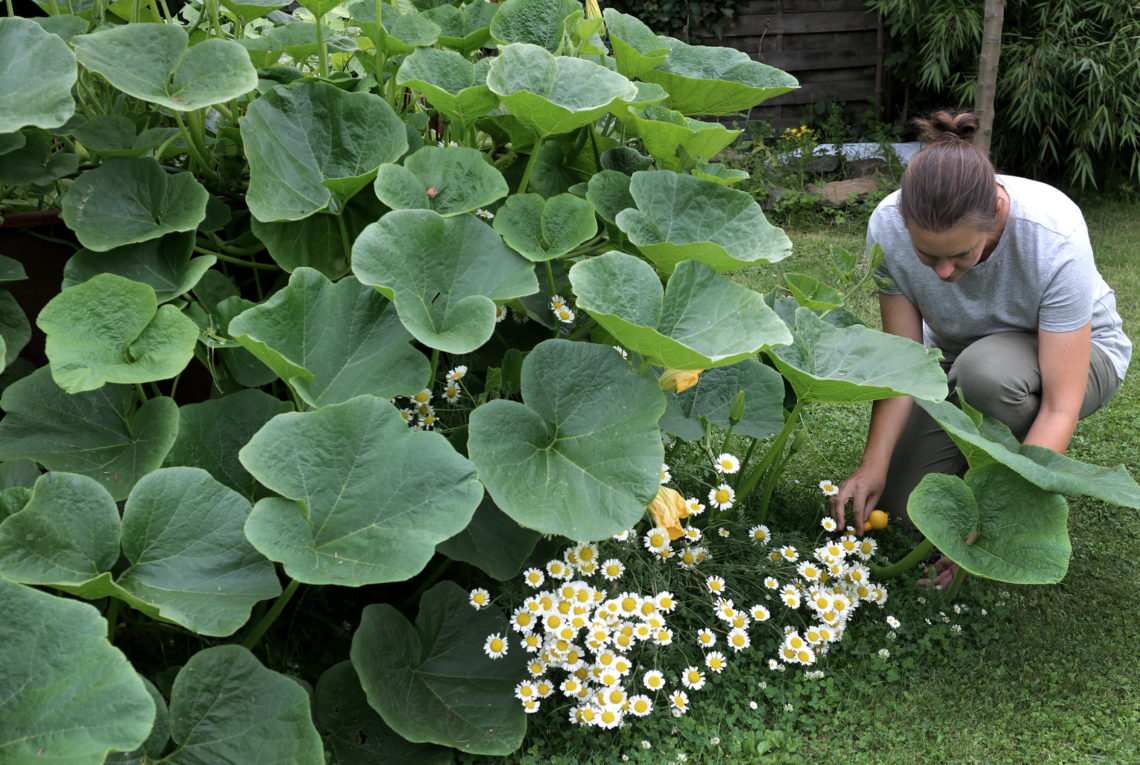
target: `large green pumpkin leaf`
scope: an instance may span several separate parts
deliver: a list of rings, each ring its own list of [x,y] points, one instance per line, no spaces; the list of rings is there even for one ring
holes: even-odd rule
[[[513,687],[525,677],[525,656],[519,647],[494,661],[482,653],[483,642],[494,632],[506,639],[509,631],[505,619],[493,609],[476,611],[469,605],[465,591],[447,580],[429,589],[420,600],[420,609],[414,626],[389,604],[366,605],[352,643],[350,657],[370,704],[399,735],[412,742],[426,742],[453,747],[472,754],[505,755],[519,748],[526,728],[525,712],[513,696]]]
[[[136,393],[132,386],[109,385],[94,391],[68,395],[53,382],[49,367],[43,367],[9,386],[0,399],[0,405],[7,413],[0,423],[0,460],[31,459],[48,469],[82,474],[93,478],[108,490],[115,500],[124,500],[138,479],[159,467],[178,433],[178,408],[172,399],[165,397],[152,398],[135,411]]]
[[[262,426],[275,416],[292,410],[292,405],[257,389],[244,389],[230,395],[180,407],[177,439],[167,455],[167,465],[202,467],[218,481],[248,498],[253,498],[258,492],[258,484],[238,460],[238,452]]]
[[[733,433],[760,439],[765,438],[779,431],[784,426],[784,379],[778,372],[754,359],[747,359],[736,364],[705,370],[695,386],[675,395],[666,394],[668,407],[659,424],[666,432],[690,441],[701,439],[705,431],[703,419],[726,429],[730,426],[730,409],[738,394],[743,391],[745,395],[745,407],[741,418],[733,427]]]
[[[595,208],[599,216],[609,223],[614,223],[618,214],[625,209],[635,207],[636,203],[630,193],[631,176],[617,170],[607,169],[593,175],[588,182],[586,198]]]
[[[642,139],[646,150],[663,169],[680,171],[692,166],[698,161],[712,158],[735,140],[742,130],[729,130],[719,123],[697,120],[675,111],[656,105],[648,105],[627,110],[630,122],[634,125]]]
[[[430,48],[420,48],[406,58],[397,73],[397,83],[420,92],[433,107],[453,121],[462,125],[466,125],[489,113],[498,105],[499,99],[486,84],[486,69],[472,64],[467,58],[453,51]],[[453,5],[440,7],[458,11]],[[478,7],[478,3],[473,3],[468,7]]]
[[[451,4],[438,5],[425,11],[422,15],[441,28],[437,42],[439,46],[455,51],[468,58],[481,48],[486,47],[490,37],[489,25],[499,9],[498,4],[470,2],[461,9]]]
[[[402,165],[386,164],[379,168],[374,186],[377,197],[392,209],[429,209],[446,217],[474,211],[478,208],[488,206],[509,193],[508,186],[500,171],[488,162],[484,153],[472,148],[425,146],[406,158]]]
[[[283,52],[296,61],[301,61],[315,54],[320,49],[316,23],[296,21],[281,26],[273,27],[257,38],[248,38],[237,41],[249,54],[252,61],[261,66],[273,66],[280,58]],[[336,35],[329,27],[322,25],[321,29],[327,49],[331,52],[348,52],[357,50],[356,43],[348,38]]]
[[[239,97],[257,88],[257,74],[244,49],[234,41],[210,37],[190,47],[188,33],[181,26],[162,24],[129,24],[105,29],[75,38],[76,57],[87,69],[99,73],[118,89],[134,97],[178,111],[192,111]]]
[[[768,354],[802,400],[817,402],[846,402],[869,401],[901,395],[911,395],[917,399],[940,400],[946,397],[946,378],[938,362],[939,352],[909,340],[858,325],[841,328],[827,323],[808,308],[800,307],[795,311],[794,344],[770,349]]]
[[[250,166],[250,185],[247,198],[253,216],[261,221],[298,220],[325,209],[340,213],[348,199],[371,181],[381,164],[395,161],[408,149],[407,136],[403,123],[384,99],[367,92],[348,92],[320,81],[302,80],[287,86],[277,86],[254,101],[238,122]]]
[[[372,193],[363,192],[353,197],[341,213],[320,212],[300,220],[267,222],[251,218],[250,223],[253,234],[264,243],[271,257],[281,268],[290,273],[302,266],[315,268],[331,280],[336,280],[349,273],[349,259],[351,243],[367,225],[378,219],[384,210]],[[347,243],[341,227],[342,223],[348,234]]]
[[[575,264],[569,272],[578,307],[588,313],[626,348],[636,352],[651,363],[674,369],[702,369],[733,364],[772,346],[791,343],[791,332],[758,293],[736,284],[696,260],[680,262],[664,289],[654,268],[638,257],[613,251]]]
[[[223,645],[203,650],[194,655],[178,673],[172,688],[170,704],[170,729],[176,748],[161,761],[173,765],[213,765],[217,763],[289,763],[293,765],[323,765],[325,761],[321,740],[312,723],[308,694],[298,682],[264,667],[248,650],[236,645]]]
[[[630,79],[638,78],[646,71],[656,67],[668,57],[670,49],[668,38],[656,34],[642,22],[633,16],[622,13],[607,7],[603,12],[606,28],[619,72]]]
[[[457,535],[439,544],[436,550],[451,558],[472,564],[498,580],[506,580],[518,575],[541,536],[538,532],[522,527],[499,509],[489,497],[484,498],[467,527]]]
[[[158,303],[168,302],[190,291],[217,259],[211,255],[192,257],[195,241],[195,232],[188,232],[165,235],[160,239],[119,247],[107,252],[97,252],[87,249],[80,250],[65,264],[63,284],[64,289],[84,282],[100,273],[112,273],[137,282],[147,284],[154,290]]]
[[[353,244],[353,272],[362,283],[374,286],[394,303],[401,321],[419,342],[454,355],[474,351],[490,339],[495,327],[495,301],[504,301],[537,292],[538,285],[532,264],[506,246],[492,228],[471,214],[447,218],[428,210],[396,210],[365,229]]]
[[[83,283],[64,290],[46,305],[37,319],[37,325],[46,335],[46,351],[56,383],[69,392],[74,393],[97,389],[107,383],[133,383],[160,380],[178,375],[191,359],[198,336],[197,325],[172,305],[158,307],[154,291],[150,286],[111,274],[99,274]]]
[[[195,230],[205,218],[208,192],[190,173],[169,174],[152,158],[117,157],[106,160],[102,165],[79,176],[62,198],[62,218],[85,247],[102,253],[121,246],[159,238],[169,233]]]
[[[499,5],[498,12],[490,22],[490,36],[501,46],[513,43],[526,43],[540,46],[550,52],[557,50],[562,42],[567,18],[582,8],[576,0],[508,0]]]
[[[526,43],[516,43],[503,47],[488,71],[487,84],[501,99],[508,111],[543,138],[591,124],[608,111],[616,101],[633,101],[637,96],[637,87],[620,74],[584,59],[554,55],[542,47]]]
[[[722,185],[732,185],[742,182],[750,177],[749,173],[745,170],[727,167],[725,164],[700,161],[689,171],[693,176],[708,181],[715,182]]]
[[[3,161],[0,165],[0,182],[10,186],[33,187],[34,191],[49,186],[58,180],[75,174],[79,166],[79,157],[71,152],[55,150],[50,136],[42,131],[29,129],[23,133],[17,134],[24,138],[23,144],[3,154]]]
[[[670,107],[686,115],[722,115],[746,110],[768,99],[800,87],[798,81],[790,74],[752,59],[748,54],[728,47],[714,47],[689,45],[673,38],[665,38],[670,49],[667,58],[654,68],[643,71],[639,75],[642,80],[660,85],[670,93]]]
[[[926,475],[909,497],[906,511],[917,527],[945,555],[971,574],[1016,584],[1049,584],[1061,581],[1067,571],[1071,550],[1067,527],[1068,506],[1063,497],[1036,487],[1005,466],[993,462],[985,467],[969,469],[964,478],[936,473]]]
[[[0,645],[5,646],[0,656],[0,761],[7,763],[100,763],[111,750],[131,750],[144,743],[155,718],[155,705],[143,683],[124,655],[107,641],[107,624],[92,605],[56,597],[0,578]]]
[[[544,341],[528,354],[522,366],[522,403],[498,399],[472,411],[468,447],[481,479],[498,506],[522,526],[579,540],[600,540],[632,526],[657,494],[663,451],[657,423],[665,408],[664,396],[653,381],[635,373],[611,347],[559,340]]]
[[[962,451],[973,469],[997,461],[1043,490],[1071,496],[1091,496],[1112,504],[1140,509],[1140,488],[1122,464],[1111,468],[1086,464],[1042,447],[1021,444],[1003,423],[977,412],[975,420],[949,401],[920,401],[918,404],[943,427]]]
[[[350,661],[344,661],[331,667],[322,674],[316,685],[314,696],[314,718],[336,765],[373,765],[382,762],[388,765],[446,765],[454,761],[455,750],[431,744],[418,744],[410,742],[395,733],[369,705],[356,673]]]
[[[458,533],[469,521],[484,494],[471,465],[438,433],[411,431],[390,403],[366,395],[311,412],[280,414],[263,427],[239,453],[242,464],[265,486],[285,497],[259,500],[246,524],[246,534],[255,547],[271,559],[283,562],[288,575],[302,582],[352,586],[408,579],[420,572],[433,555],[436,544]]]
[[[38,478],[26,506],[0,523],[0,577],[29,584],[79,585],[111,569],[119,558],[120,518],[114,499],[94,479],[70,473],[49,473]]]
[[[630,193],[638,207],[623,210],[614,217],[618,226],[642,252],[664,272],[669,273],[683,260],[698,260],[721,272],[751,264],[776,262],[790,254],[791,242],[782,230],[769,224],[760,207],[748,193],[690,176],[662,170],[635,172],[630,183]]]
[[[27,275],[21,262],[5,256],[0,256],[0,284],[5,284],[16,281],[21,281],[27,279]]]
[[[588,201],[567,192],[547,199],[538,194],[517,194],[510,196],[497,213],[493,225],[509,246],[531,261],[540,262],[560,257],[593,237],[598,232],[594,206]]]
[[[15,361],[21,351],[31,339],[31,326],[21,308],[10,292],[5,289],[0,289],[0,369],[5,369]]]
[[[424,15],[414,10],[406,10],[391,3],[379,3],[374,0],[363,0],[351,4],[348,9],[354,21],[359,24],[362,30],[372,41],[378,53],[388,57],[411,54],[415,49],[435,45],[441,30],[439,26]],[[376,24],[378,8],[380,12],[380,24]]]
[[[275,597],[282,592],[272,564],[253,548],[245,538],[243,528],[250,511],[249,501],[196,467],[162,468],[143,477],[135,486],[126,502],[122,519],[122,550],[131,564],[117,579],[118,586],[157,607],[159,615],[203,635],[228,636],[248,621],[252,606],[259,601]]]
[[[400,322],[392,305],[373,289],[350,277],[333,284],[314,269],[298,268],[291,276],[288,286],[274,294],[269,300],[240,314],[230,322],[228,333],[294,388],[309,405],[319,407],[367,394],[382,398],[411,394],[423,388],[431,374],[428,359],[411,345],[412,338]]]
[[[161,759],[161,755],[169,742],[169,717],[166,701],[159,690],[148,680],[144,677],[140,677],[147,691],[150,695],[155,705],[155,721],[147,738],[139,747],[129,751],[120,751],[112,753],[103,761],[104,765],[141,765],[149,757],[151,761],[157,762]]]
[[[189,36],[181,26],[165,24],[125,24],[78,36],[74,41],[75,56],[83,66],[102,75],[116,88],[130,95],[179,112],[189,112],[243,95],[258,87],[258,74],[242,46],[231,40],[208,38],[189,48]]]
[[[0,134],[13,133],[26,125],[52,129],[63,125],[75,112],[75,103],[70,91],[78,78],[75,57],[64,41],[57,36],[49,33],[32,20],[18,17],[0,17]]]

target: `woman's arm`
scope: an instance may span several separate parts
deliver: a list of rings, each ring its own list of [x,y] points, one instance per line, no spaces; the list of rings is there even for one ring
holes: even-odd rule
[[[1039,330],[1038,360],[1042,381],[1041,405],[1038,413],[1023,443],[1046,447],[1061,454],[1066,450],[1076,426],[1088,381],[1091,345],[1091,322],[1079,329],[1067,332],[1054,332]]]
[[[880,498],[886,485],[886,477],[892,453],[904,429],[913,405],[913,400],[907,396],[874,401],[869,432],[860,466],[840,485],[838,493],[830,498],[831,515],[840,527],[844,528],[846,504],[850,501],[856,533],[862,535],[866,519]],[[883,331],[922,343],[922,318],[916,307],[904,295],[879,294]]]

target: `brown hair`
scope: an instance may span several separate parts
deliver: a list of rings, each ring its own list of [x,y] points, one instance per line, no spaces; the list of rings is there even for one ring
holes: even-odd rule
[[[927,119],[915,119],[914,123],[927,143],[908,163],[901,182],[899,208],[906,222],[935,233],[943,232],[961,224],[971,225],[986,232],[996,225],[997,213],[996,173],[990,159],[972,143],[980,125],[977,117],[970,113],[952,114],[940,110]]]

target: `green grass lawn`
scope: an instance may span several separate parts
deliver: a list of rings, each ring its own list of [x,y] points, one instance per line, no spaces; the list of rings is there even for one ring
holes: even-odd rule
[[[1070,500],[1069,521],[1073,552],[1067,577],[1058,585],[1018,587],[970,578],[954,603],[916,586],[917,570],[891,584],[889,601],[882,613],[861,613],[835,650],[818,665],[824,677],[808,677],[800,670],[771,673],[764,657],[747,658],[695,699],[690,713],[677,721],[657,714],[615,732],[578,729],[557,720],[533,720],[524,747],[510,759],[528,763],[696,762],[945,763],[1140,763],[1140,632],[1134,616],[1140,577],[1136,561],[1140,548],[1136,512],[1089,499]],[[842,480],[859,462],[870,406],[819,406],[806,412],[808,439],[780,479],[769,520],[772,530],[810,535],[825,511],[817,486],[820,479]],[[1085,207],[1099,268],[1113,289],[1128,332],[1140,338],[1140,273],[1132,261],[1140,242],[1140,206],[1098,200]],[[1124,464],[1134,476],[1140,476],[1140,383],[1135,368],[1112,403],[1079,425],[1069,455],[1100,465]],[[789,231],[794,253],[777,267],[742,269],[733,278],[763,293],[780,286],[782,271],[798,271],[834,283],[827,254],[831,244],[862,252],[865,228],[853,225]],[[882,535],[882,550],[897,559],[915,542],[893,525]],[[877,327],[877,300],[870,291],[848,303],[849,310]],[[892,640],[883,619],[894,614],[903,624]]]

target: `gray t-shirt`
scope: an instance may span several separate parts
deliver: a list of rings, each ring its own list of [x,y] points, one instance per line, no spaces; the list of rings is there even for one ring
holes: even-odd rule
[[[923,265],[916,255],[897,203],[899,192],[892,193],[879,204],[870,219],[867,238],[868,248],[877,241],[886,255],[875,275],[889,278],[894,285],[881,291],[906,296],[922,314],[925,345],[942,349],[946,357],[951,359],[975,340],[1000,332],[1072,331],[1092,321],[1092,341],[1109,355],[1121,381],[1128,367],[1132,344],[1124,333],[1113,292],[1096,269],[1083,215],[1075,203],[1054,187],[1039,182],[1000,174],[997,179],[1010,195],[1010,211],[1001,239],[991,255],[952,283],[942,282],[930,267]]]

